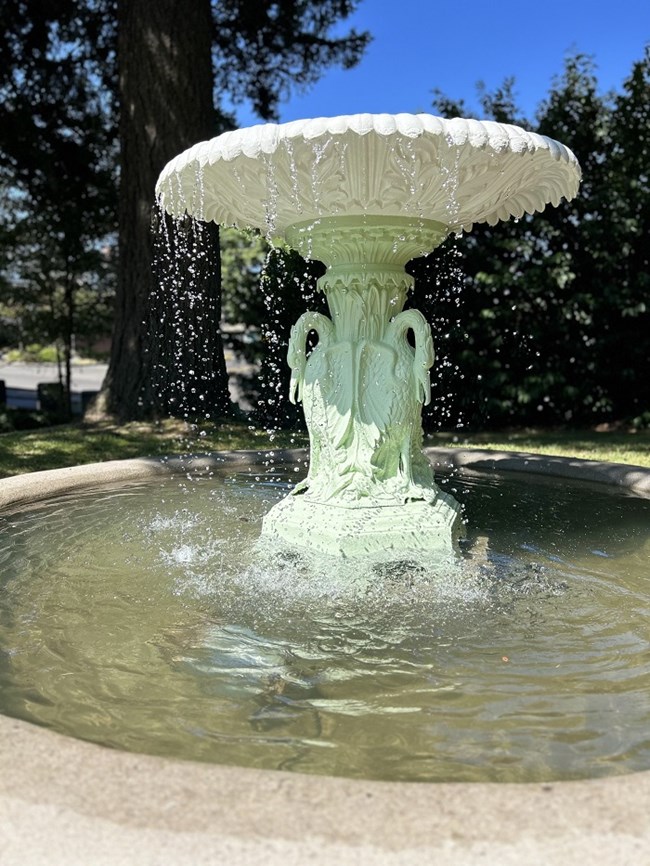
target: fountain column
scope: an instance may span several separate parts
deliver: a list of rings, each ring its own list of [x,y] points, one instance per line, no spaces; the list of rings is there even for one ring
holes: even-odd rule
[[[422,452],[421,406],[430,400],[429,370],[435,360],[430,327],[419,311],[402,309],[413,281],[403,267],[411,259],[436,247],[449,232],[445,224],[413,217],[335,216],[290,225],[285,234],[288,243],[305,257],[325,262],[327,269],[318,286],[326,295],[331,317],[314,312],[304,313],[292,329],[288,354],[291,371],[291,400],[302,402],[310,438],[311,455],[308,477],[265,516],[263,536],[279,538],[293,545],[313,547],[327,553],[348,556],[380,553],[400,557],[417,550],[451,556],[462,527],[458,503],[435,485],[430,464]],[[308,335],[315,334],[319,343],[308,353]]]

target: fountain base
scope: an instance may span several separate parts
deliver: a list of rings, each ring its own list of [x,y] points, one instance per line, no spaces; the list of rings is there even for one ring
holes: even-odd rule
[[[352,507],[319,503],[300,495],[288,496],[273,507],[264,517],[261,541],[272,540],[284,542],[293,547],[345,558],[377,556],[390,559],[402,559],[416,553],[447,561],[455,559],[458,551],[458,539],[465,534],[459,505],[451,495],[440,492],[433,503],[422,501],[411,501],[400,505]]]

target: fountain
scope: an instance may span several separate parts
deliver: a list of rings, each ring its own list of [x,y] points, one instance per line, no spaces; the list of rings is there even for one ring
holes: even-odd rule
[[[294,329],[289,353],[293,393],[305,406],[313,449],[308,477],[275,506],[297,467],[295,455],[281,455],[269,473],[264,455],[228,453],[179,459],[116,461],[0,480],[0,826],[3,864],[210,862],[391,866],[436,862],[459,866],[477,863],[639,862],[649,844],[650,775],[647,634],[650,470],[634,467],[522,455],[425,448],[427,459],[459,470],[451,479],[437,470],[437,486],[421,454],[420,406],[428,397],[428,371],[433,355],[428,328],[417,312],[401,309],[410,282],[402,266],[450,232],[531,212],[576,193],[579,172],[573,156],[558,144],[509,126],[405,116],[324,120],[231,133],[181,156],[164,172],[160,192],[167,209],[257,227],[329,265],[321,286],[329,297],[331,319],[307,312]],[[468,534],[481,534],[489,556],[448,570],[375,570],[375,558],[420,550],[424,564],[452,556],[459,527],[456,498],[468,504]],[[316,576],[304,568],[305,557],[287,557],[273,572],[251,548],[264,514],[264,538],[300,547],[302,519],[324,553]],[[369,568],[373,578],[360,594],[350,577]],[[398,517],[405,544],[381,520]],[[318,346],[306,357],[308,332],[318,333]]]
[[[308,476],[265,516],[262,537],[345,557],[385,555],[395,559],[416,553],[450,562],[463,529],[458,502],[435,485],[430,464],[422,452],[421,406],[430,400],[429,370],[435,360],[430,326],[416,309],[402,310],[414,280],[404,271],[407,261],[435,249],[449,234],[471,230],[473,224],[523,216],[576,195],[581,173],[571,151],[553,140],[505,124],[419,115],[361,115],[263,125],[231,132],[194,146],[171,161],[159,176],[157,192],[161,205],[171,214],[261,230],[272,240],[278,236],[308,259],[323,261],[328,269],[317,285],[326,295],[331,317],[306,311],[292,329],[288,355],[291,372],[291,399],[303,402],[312,453]],[[306,356],[308,334],[317,334],[318,345]]]

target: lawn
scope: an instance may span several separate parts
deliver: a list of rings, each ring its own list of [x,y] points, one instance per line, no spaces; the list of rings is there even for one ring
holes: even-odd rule
[[[509,451],[516,451],[569,457],[650,467],[650,430],[638,431],[614,430],[545,430],[539,429],[465,434],[453,433],[438,433],[428,439],[427,444]]]
[[[176,421],[152,423],[131,423],[120,426],[107,424],[73,424],[25,432],[13,432],[0,435],[0,478],[22,473],[115,459],[185,453],[240,449],[264,450],[306,446],[308,437],[302,432],[281,431],[274,433],[255,428],[243,422],[229,420],[208,428],[202,429]],[[522,430],[499,433],[437,433],[427,437],[425,444],[528,452],[632,464],[650,467],[650,431],[635,432],[613,431]]]

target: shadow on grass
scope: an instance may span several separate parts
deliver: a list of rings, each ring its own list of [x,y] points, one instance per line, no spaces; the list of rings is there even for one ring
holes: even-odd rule
[[[229,450],[268,450],[306,447],[307,433],[285,430],[271,432],[255,428],[244,421],[225,419],[209,425],[192,425],[170,419],[160,422],[132,422],[121,426],[104,423],[90,424],[80,423],[29,431],[0,434],[0,478],[23,473],[109,460]],[[532,431],[524,430],[499,433],[437,433],[427,437],[425,444],[535,453],[557,456],[579,457],[585,459],[650,466],[650,430],[632,434],[621,431]]]
[[[464,434],[443,432],[432,434],[426,438],[425,445],[461,447],[546,454],[552,456],[570,456],[606,462],[625,463],[650,467],[650,431],[627,432],[622,430],[608,431],[586,430],[523,430]]]
[[[72,424],[26,432],[12,432],[0,436],[0,478],[23,473],[110,460],[223,450],[267,450],[277,448],[302,447],[307,439],[303,434],[284,431],[277,434],[257,430],[242,422],[229,420],[208,426],[189,425],[183,422],[170,420],[162,422],[138,423],[134,422],[121,426],[106,424]]]

